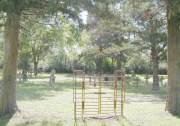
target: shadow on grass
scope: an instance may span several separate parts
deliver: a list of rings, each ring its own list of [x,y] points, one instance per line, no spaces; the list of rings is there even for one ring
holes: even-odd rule
[[[66,78],[67,77],[71,77],[72,78],[73,77],[73,73],[67,73],[69,74],[64,74]]]
[[[50,92],[55,91],[61,91],[72,92],[73,88],[73,83],[71,79],[70,81],[71,74],[66,74],[63,76],[68,76],[67,80],[55,83],[53,87],[50,87],[48,83],[49,82],[38,81],[40,82],[31,82],[29,81],[25,83],[22,83],[18,85],[17,98],[19,100],[42,100],[46,97],[54,95]],[[167,93],[166,94],[166,89],[165,87],[161,87],[159,91],[152,91],[151,85],[145,85],[145,82],[141,81],[139,81],[138,88],[135,81],[129,80],[128,81],[126,87],[126,92],[129,93],[134,93],[146,95],[154,95],[164,100]],[[111,87],[107,87],[107,88],[112,89],[114,88],[113,85]],[[77,85],[77,88],[80,88],[80,85]],[[45,77],[47,76],[43,76],[41,77]]]
[[[32,126],[36,125],[41,126],[64,126],[62,122],[61,121],[55,122],[44,120],[40,121],[27,121],[23,123],[18,124],[15,126]]]
[[[79,120],[78,119],[76,123],[74,123],[74,125],[81,126],[93,126],[91,125],[100,126],[134,126],[136,125],[131,122],[125,117],[119,116],[121,117],[110,119],[91,119]]]
[[[34,76],[28,79],[48,79],[50,77],[46,75],[47,76],[42,76],[34,77]]]
[[[146,95],[153,95],[163,100],[167,99],[166,98],[167,92],[167,88],[165,87],[160,87],[160,90],[153,91],[152,89],[152,85],[149,83],[147,86],[144,81],[140,80],[139,80],[137,85],[137,82],[131,79],[129,80],[127,80],[126,83],[126,93],[128,94],[132,93],[137,94],[141,94],[148,98]],[[114,86],[113,84],[109,85],[110,84],[104,86],[105,88],[114,90]],[[121,82],[119,83],[120,85],[118,87],[120,90],[121,86],[121,84],[120,84]]]
[[[52,86],[54,87],[49,86],[48,82],[38,82],[34,83],[29,82],[23,83],[18,85],[17,92],[17,99],[21,101],[22,100],[42,100],[46,97],[54,96],[52,95],[54,94],[50,92],[55,91],[56,92],[61,91],[72,92],[73,88],[73,82],[71,81],[64,81],[66,82],[62,82],[56,83]]]
[[[164,99],[167,94],[167,88],[165,87],[161,87],[159,88],[161,89],[156,91],[152,90],[152,85],[150,84],[146,85],[143,81],[139,81],[138,87],[134,82],[131,82],[127,83],[126,90],[127,93],[137,93],[145,95],[154,95],[159,97],[163,99]]]
[[[31,77],[27,79],[33,79],[31,80],[36,79],[49,79],[50,75],[50,73],[46,74],[48,73],[44,74],[40,74],[35,77],[34,75]],[[73,78],[73,74],[68,73],[66,74],[57,74],[54,76],[58,77],[59,76],[69,78]]]
[[[36,76],[35,77],[33,73],[32,77],[28,78],[31,79],[45,79],[49,78],[50,74],[39,74]]]
[[[125,125],[131,126],[135,126],[135,124],[125,117],[123,117],[123,122],[122,126],[127,126]]]
[[[13,113],[12,115],[8,115],[1,117],[0,118],[0,126],[7,126],[7,125],[12,117],[13,117]]]
[[[10,119],[7,119],[3,118],[5,119],[0,118],[0,126],[7,126],[8,123]]]

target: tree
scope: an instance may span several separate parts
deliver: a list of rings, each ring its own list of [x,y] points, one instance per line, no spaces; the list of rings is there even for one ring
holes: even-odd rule
[[[18,48],[19,42],[20,24],[22,16],[27,15],[38,15],[53,14],[59,11],[63,12],[61,13],[66,13],[70,15],[75,15],[77,10],[77,4],[75,4],[68,0],[67,1],[63,1],[59,0],[60,1],[45,0],[47,1],[39,0],[9,0],[3,0],[1,1],[0,2],[0,12],[4,13],[6,14],[5,27],[4,26],[5,43],[4,48],[5,46],[4,55],[3,78],[2,87],[2,93],[0,101],[0,115],[2,115],[15,112],[17,110],[16,97],[16,78],[17,68]]]
[[[127,3],[126,8],[127,6],[127,5],[132,6],[132,8],[127,10],[130,16],[135,23],[132,23],[137,27],[137,31],[136,29],[135,34],[139,36],[142,40],[143,44],[141,48],[142,51],[148,53],[146,52],[150,52],[150,54],[146,55],[151,59],[150,61],[152,62],[153,78],[152,90],[158,90],[159,88],[159,75],[158,77],[159,71],[159,62],[163,60],[161,59],[164,59],[164,55],[166,55],[167,39],[166,41],[167,36],[166,29],[165,8],[164,4],[159,1],[153,0],[148,0],[150,1],[133,2],[131,1],[125,3]]]
[[[158,7],[156,3],[155,7],[157,8],[153,10],[151,9],[146,10],[144,13],[143,19],[140,24],[144,28],[140,28],[143,30],[140,30],[140,35],[143,40],[145,44],[144,49],[149,50],[150,50],[150,56],[152,64],[153,74],[153,80],[152,89],[155,90],[159,90],[159,63],[163,58],[164,60],[164,55],[166,55],[166,51],[164,51],[167,45],[166,40],[166,23],[164,20],[165,15],[162,15],[163,11],[159,10],[157,14]]]
[[[20,19],[21,13],[20,8],[16,6],[18,4],[15,2],[11,1],[12,4],[9,5],[11,5],[11,9],[7,9],[7,17],[5,25],[5,47],[3,71],[3,72],[2,93],[0,107],[0,113],[2,114],[6,113],[10,113],[14,112],[17,108],[16,101],[16,80],[17,66],[18,48],[19,34],[20,24]]]
[[[51,58],[50,62],[49,63],[49,68],[53,68],[56,69],[57,72],[68,72],[72,71],[73,64],[74,60],[77,60],[78,58],[79,53],[81,50],[82,45],[84,45],[86,40],[85,41],[86,35],[83,31],[81,31],[79,24],[77,24],[73,22],[67,18],[63,17],[59,17],[61,18],[61,22],[57,23],[60,25],[56,26],[53,26],[53,28],[55,35],[53,35],[53,39],[55,39],[55,43],[51,51],[52,51],[54,55],[51,54],[50,58]],[[83,35],[83,41],[81,38]]]
[[[20,77],[21,75],[22,74],[23,80],[27,80],[27,73],[30,69],[32,73],[31,66],[31,61],[32,57],[31,54],[31,50],[29,46],[29,42],[25,39],[26,37],[22,35],[23,32],[24,35],[24,33],[23,31],[20,36],[20,42],[19,53],[18,64],[18,68],[21,69],[22,69],[22,73],[19,73],[18,73]]]
[[[177,115],[177,114],[180,115],[180,55],[179,57],[180,51],[180,35],[179,37],[180,31],[180,25],[179,21],[180,17],[180,1],[178,0],[167,0],[167,7],[168,11],[167,12],[168,30],[168,86],[168,91],[169,95],[168,102],[168,108],[169,112],[170,112]]]
[[[29,23],[27,23],[26,28],[29,31],[21,33],[23,34],[27,34],[24,36],[26,36],[24,41],[27,41],[29,45],[31,56],[32,54],[32,58],[34,69],[34,75],[37,76],[38,72],[38,67],[39,61],[43,59],[45,56],[50,50],[53,45],[54,40],[53,39],[53,32],[51,28],[45,25],[37,23],[34,24],[30,23],[31,21],[30,19]]]
[[[108,3],[104,3],[105,9],[102,9],[102,14],[101,13],[96,14],[100,19],[96,18],[98,19],[95,24],[97,25],[98,24],[93,30],[96,31],[96,32],[94,36],[98,36],[99,35],[100,40],[96,39],[100,42],[97,43],[103,43],[101,44],[105,46],[105,50],[103,51],[107,54],[105,56],[111,57],[114,61],[115,59],[116,69],[120,69],[125,66],[126,63],[128,58],[133,57],[133,53],[135,52],[138,53],[139,43],[138,44],[139,38],[135,36],[135,33],[138,31],[135,25],[134,26],[134,21],[132,21],[132,18],[128,12],[127,14],[127,8],[120,6],[119,6],[116,8],[113,7],[118,5],[116,4],[123,4],[123,1],[118,1],[114,2],[110,1],[105,1]],[[106,14],[107,15],[103,15],[105,12]],[[96,29],[98,30],[94,30],[94,29]]]

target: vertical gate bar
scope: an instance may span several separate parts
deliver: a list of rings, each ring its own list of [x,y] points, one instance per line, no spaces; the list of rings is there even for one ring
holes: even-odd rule
[[[102,93],[102,80],[101,79],[103,78],[100,73],[100,113],[101,115],[102,106],[102,102],[101,104],[102,100],[102,95],[101,97]]]
[[[123,98],[124,100],[123,93],[124,95],[123,90],[124,85],[123,87],[124,83],[123,85],[124,81],[122,75],[121,76],[122,79],[121,84],[121,116],[123,116],[123,112],[124,106],[123,105],[124,101]]]
[[[90,74],[89,80],[90,86],[91,84],[91,76]]]
[[[96,75],[94,73],[94,87],[96,87]]]
[[[74,75],[74,82],[75,80],[74,85],[74,94],[75,92],[74,97],[74,121],[75,119],[74,125],[77,125],[77,119],[76,106],[76,85],[77,87],[76,82],[76,72]]]
[[[84,71],[81,76],[82,78],[82,111],[81,115],[82,117],[82,121],[84,118],[84,92],[85,80],[84,81],[85,77]]]
[[[81,75],[81,80],[82,78],[81,83],[81,100],[82,98],[81,105],[81,117],[83,120],[83,75]]]
[[[123,88],[124,95],[123,93],[124,97],[124,103],[126,99],[126,79],[125,74],[123,78],[124,78],[124,90]]]
[[[115,86],[116,80],[114,76],[114,112],[116,116],[115,109]]]
[[[126,79],[124,74],[123,78],[124,82],[123,80],[123,104],[125,102],[126,98]]]
[[[117,99],[117,77],[115,75],[114,80],[115,80],[114,85],[114,111],[115,117],[117,113],[116,113]]]
[[[115,88],[116,92],[116,114],[117,112],[117,97],[118,93],[117,95],[118,90],[117,92],[118,88],[118,78],[116,78],[116,90]]]
[[[100,116],[101,112],[101,87],[102,89],[101,84],[101,78],[102,80],[101,75],[100,73],[99,78],[99,83],[98,81],[99,85],[99,86],[98,90],[99,88],[98,93],[98,113]]]
[[[115,104],[116,98],[116,91],[115,93],[116,85],[116,79],[114,75],[114,113],[116,116],[116,108],[115,110],[116,106],[115,108],[116,104],[115,106],[116,102]]]
[[[98,116],[100,113],[100,94],[99,96],[100,88],[100,75],[98,78]]]
[[[75,93],[74,91],[75,89],[75,83],[74,76],[75,78],[74,73],[73,71],[73,103],[74,101],[75,96],[74,98]]]
[[[83,117],[84,119],[84,115],[85,105],[85,71],[83,77],[84,77],[83,80]]]

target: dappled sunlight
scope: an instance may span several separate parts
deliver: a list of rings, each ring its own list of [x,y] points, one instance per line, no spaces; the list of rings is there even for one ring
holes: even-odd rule
[[[180,122],[180,120],[173,116],[169,113],[165,111],[165,102],[160,101],[160,102],[155,101],[157,102],[139,101],[141,102],[131,102],[129,105],[128,102],[125,106],[125,114],[126,118],[127,118],[135,124],[138,125],[147,126],[151,126],[155,125],[160,126],[169,126],[173,124],[173,126],[179,126]]]
[[[180,0],[44,0],[1,0],[0,3],[0,126],[180,126],[180,28]]]
[[[18,90],[17,94],[18,104],[20,112],[18,112],[9,119],[2,119],[0,124],[6,126],[4,125],[12,126],[16,125],[20,126],[29,125],[50,125],[48,126],[55,125],[65,126],[68,125],[73,125],[73,93],[72,91],[73,87],[72,75],[58,74],[56,76],[56,82],[53,87],[49,87],[48,79],[42,76],[48,76],[48,74],[43,74],[40,78],[36,78],[30,79],[23,83],[18,84],[17,90]],[[145,85],[143,81],[139,81],[138,88],[133,80],[129,80],[126,91],[126,97],[124,113],[125,117],[124,119],[120,118],[119,120],[106,120],[102,121],[92,120],[87,120],[87,124],[91,126],[95,125],[100,126],[109,126],[110,124],[115,126],[117,125],[134,126],[138,125],[149,126],[156,124],[165,126],[169,126],[172,123],[176,124],[173,126],[178,126],[180,120],[176,117],[173,117],[172,115],[165,111],[165,98],[166,92],[163,88],[159,91],[155,92],[151,90],[151,86]],[[109,91],[113,90],[109,86],[105,86],[103,90]],[[79,122],[80,126],[85,124],[83,122]],[[159,121],[163,119],[162,118],[168,121]],[[80,85],[77,86],[80,88]]]

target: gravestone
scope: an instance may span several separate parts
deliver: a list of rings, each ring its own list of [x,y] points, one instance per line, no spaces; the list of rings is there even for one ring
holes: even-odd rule
[[[50,86],[53,86],[55,82],[55,77],[56,79],[55,74],[56,72],[54,68],[53,70],[51,70],[49,81]]]
[[[17,75],[18,81],[21,82],[22,80],[22,73],[19,71]]]
[[[22,74],[22,77],[23,81],[27,81],[28,77],[27,76],[27,71],[25,70],[23,70],[21,76]]]
[[[30,68],[28,74],[29,72],[29,78],[32,78],[33,76],[33,70],[34,69]]]
[[[149,83],[149,75],[147,73],[145,76],[145,82],[147,86]]]

